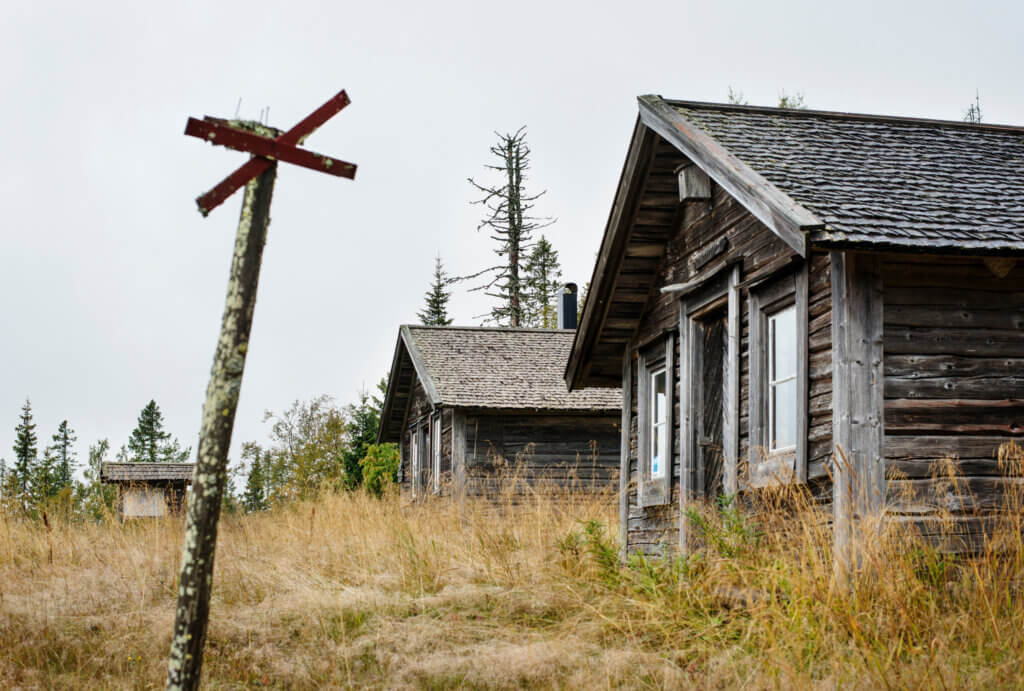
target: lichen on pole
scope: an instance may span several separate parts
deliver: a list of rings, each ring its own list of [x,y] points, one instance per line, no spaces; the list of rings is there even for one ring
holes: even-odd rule
[[[218,523],[227,474],[227,459],[248,347],[263,249],[265,244],[276,168],[275,163],[246,184],[236,239],[221,327],[205,401],[191,496],[188,503],[175,623],[171,646],[166,689],[197,689],[199,684],[208,620]]]

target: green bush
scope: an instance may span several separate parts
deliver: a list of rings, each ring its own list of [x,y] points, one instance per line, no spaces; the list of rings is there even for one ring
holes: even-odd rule
[[[366,450],[366,454],[359,462],[362,469],[363,484],[370,493],[379,497],[385,492],[386,488],[397,482],[397,472],[399,464],[399,453],[396,445],[392,443],[369,445]]]

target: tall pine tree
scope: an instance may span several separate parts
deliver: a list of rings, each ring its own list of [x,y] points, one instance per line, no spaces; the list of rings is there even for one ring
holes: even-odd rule
[[[151,400],[141,411],[136,427],[132,432],[127,445],[125,455],[128,462],[186,462],[190,455],[190,448],[181,449],[179,442],[164,430],[163,416],[155,401]]]
[[[417,314],[422,324],[430,326],[449,326],[452,322],[447,313],[447,304],[452,294],[445,289],[451,282],[443,268],[442,260],[438,254],[436,258],[433,281],[425,296],[425,308]]]
[[[531,252],[524,267],[526,294],[526,325],[541,328],[557,328],[557,310],[556,303],[561,277],[561,269],[557,253],[546,238],[542,235]]]
[[[52,437],[52,447],[57,463],[55,479],[61,489],[72,485],[77,464],[72,446],[77,439],[67,420],[63,420],[60,424],[57,431]]]
[[[469,182],[484,196],[474,202],[485,207],[488,213],[477,229],[487,228],[491,233],[491,239],[498,243],[494,251],[501,263],[461,279],[483,278],[485,282],[472,289],[499,300],[499,304],[491,309],[488,321],[504,326],[518,327],[524,324],[526,315],[525,290],[523,271],[533,232],[553,224],[553,219],[536,217],[531,214],[535,203],[545,192],[529,195],[525,185],[530,163],[530,149],[526,141],[525,126],[512,134],[497,134],[498,142],[489,150],[498,160],[497,164],[485,167],[500,174],[501,182],[483,186],[470,177]]]
[[[260,454],[256,453],[253,457],[251,462],[245,490],[242,499],[243,508],[248,512],[264,511],[267,507],[267,503],[265,485],[262,466],[260,459]]]
[[[13,470],[20,494],[26,495],[30,487],[37,462],[37,437],[35,431],[36,426],[33,422],[30,400],[26,399],[21,415],[20,421],[15,430],[16,434],[16,440],[13,449],[15,456]]]

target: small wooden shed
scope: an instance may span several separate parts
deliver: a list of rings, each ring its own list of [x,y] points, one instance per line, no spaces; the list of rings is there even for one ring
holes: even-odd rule
[[[569,393],[561,377],[573,338],[574,330],[465,327],[406,326],[400,328],[381,419],[378,441],[399,443],[401,451],[399,479],[403,493],[419,496],[429,493],[485,494],[507,478],[506,473],[513,469],[529,483],[541,480],[578,488],[605,488],[617,478],[619,467],[619,413],[622,401],[617,387],[602,387]]]
[[[620,519],[628,550],[655,553],[688,549],[687,524],[680,511],[689,502],[781,483],[805,483],[831,515],[836,546],[845,546],[859,516],[878,513],[928,530],[938,512],[952,511],[965,550],[975,543],[986,513],[1019,478],[1004,478],[996,458],[1000,445],[1024,436],[1024,128],[995,125],[689,102],[644,95],[565,375],[571,390],[620,385],[623,390]],[[967,493],[953,494],[933,477],[937,461],[953,457]],[[839,449],[850,462],[835,463]]]
[[[116,485],[118,490],[118,510],[122,519],[157,517],[179,513],[183,510],[188,487],[191,483],[195,463],[104,463],[101,468],[101,482]]]

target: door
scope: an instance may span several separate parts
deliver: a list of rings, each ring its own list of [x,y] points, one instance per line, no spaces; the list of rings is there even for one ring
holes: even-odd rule
[[[723,431],[724,415],[725,367],[727,349],[726,334],[726,310],[716,310],[697,321],[697,352],[699,365],[696,370],[699,393],[696,401],[698,409],[695,416],[695,438],[696,442],[698,494],[708,500],[714,500],[724,493]]]

